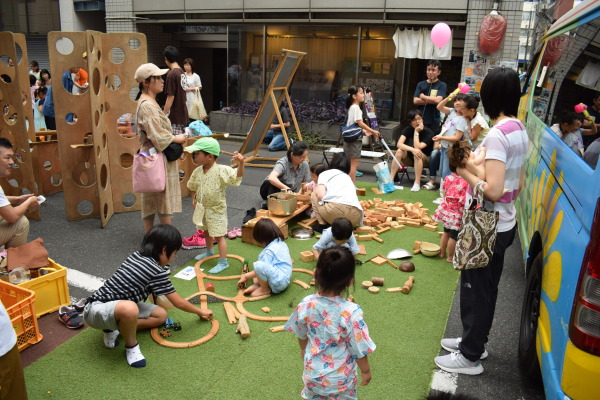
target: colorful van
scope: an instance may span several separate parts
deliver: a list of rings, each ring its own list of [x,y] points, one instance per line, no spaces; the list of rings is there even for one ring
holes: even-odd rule
[[[581,129],[577,129],[579,122],[573,126],[556,123],[569,117],[569,112],[582,111],[581,103],[587,105],[587,113],[600,117],[600,49],[600,0],[582,2],[555,22],[543,38],[542,45],[525,79],[519,117],[525,122],[531,143],[525,170],[523,186],[517,202],[517,214],[520,239],[526,266],[527,283],[521,318],[519,349],[519,363],[523,372],[533,377],[541,377],[547,399],[600,399],[600,167],[596,160],[588,164],[582,156],[581,149],[568,146],[567,135],[575,134],[578,140],[589,142],[595,138],[590,122],[586,120]],[[600,146],[600,142],[592,142],[589,146]],[[595,120],[600,131],[600,118]],[[579,112],[577,116],[584,118],[584,113]],[[577,136],[583,132],[592,135]]]

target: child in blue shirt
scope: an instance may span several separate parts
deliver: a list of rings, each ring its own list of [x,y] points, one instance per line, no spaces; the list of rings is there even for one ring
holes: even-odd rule
[[[274,222],[270,219],[265,218],[258,221],[253,230],[253,239],[262,245],[266,248],[259,254],[258,261],[253,263],[254,271],[243,274],[238,282],[238,286],[244,283],[252,277],[254,284],[244,290],[244,294],[256,297],[281,292],[289,286],[292,274],[292,262],[288,247],[285,243],[283,234]]]
[[[353,227],[351,221],[343,217],[338,217],[333,222],[331,227],[323,230],[321,238],[313,246],[312,252],[317,260],[321,252],[326,248],[337,246],[337,245],[348,248],[354,256],[360,252],[355,238],[353,234]]]

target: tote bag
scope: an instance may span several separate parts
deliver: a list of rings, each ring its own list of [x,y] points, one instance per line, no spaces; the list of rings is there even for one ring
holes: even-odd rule
[[[203,120],[207,115],[199,90],[194,90],[194,98],[188,111],[189,117],[196,120]]]
[[[138,152],[133,163],[133,188],[135,193],[151,193],[164,191],[166,186],[166,173],[164,163],[164,157],[162,151],[152,155],[144,152]]]
[[[484,199],[482,186],[485,182],[481,180],[476,183],[474,190],[473,197],[468,209],[464,212],[462,228],[458,235],[457,241],[453,258],[453,264],[454,268],[459,270],[485,267],[491,262],[496,241],[499,212],[495,211],[489,211],[484,208]]]
[[[341,125],[341,129],[343,140],[346,142],[353,142],[357,140],[363,136],[363,129],[355,123],[349,126],[345,125]]]

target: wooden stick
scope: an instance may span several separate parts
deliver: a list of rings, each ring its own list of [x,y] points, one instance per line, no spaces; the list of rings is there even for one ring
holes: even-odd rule
[[[402,288],[402,292],[406,294],[410,293],[411,290],[415,279],[414,276],[410,276],[408,280],[407,280]]]
[[[393,267],[394,269],[398,269],[398,267],[390,260],[388,258],[384,256],[380,253],[378,253],[378,256],[384,259],[385,259],[386,263]]]
[[[228,302],[224,302],[223,305],[230,325],[235,323],[237,322],[236,317],[234,312],[234,308],[232,304]]]
[[[396,292],[400,292],[402,291],[402,287],[392,287],[394,288],[390,288],[386,289],[386,292],[390,292],[392,293]]]
[[[236,333],[240,333],[242,338],[245,339],[249,337],[250,337],[250,329],[247,321],[247,317],[244,315],[240,315],[240,317],[238,325],[236,331]]]
[[[272,333],[283,332],[284,330],[284,325],[280,325],[278,326],[270,327],[269,329]]]

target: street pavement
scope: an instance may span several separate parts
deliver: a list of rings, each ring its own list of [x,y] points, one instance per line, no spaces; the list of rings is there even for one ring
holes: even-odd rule
[[[110,276],[127,256],[138,249],[143,236],[143,225],[139,211],[114,214],[106,227],[102,228],[98,217],[72,221],[66,219],[63,192],[47,196],[47,200],[41,207],[42,221],[31,221],[30,239],[42,237],[51,257],[60,264],[70,269],[68,274],[70,294],[74,301],[88,296]],[[523,263],[519,245],[517,240],[507,252],[504,272],[500,286],[497,310],[488,348],[490,355],[484,363],[485,372],[479,376],[458,376],[439,371],[434,373],[433,388],[452,392],[468,394],[482,400],[488,399],[538,400],[544,398],[543,392],[521,379],[517,364],[518,335],[521,304],[525,283]],[[259,186],[271,169],[250,167],[245,169],[245,175],[241,186],[228,188],[227,195],[229,227],[240,226],[248,208],[260,208]],[[196,231],[191,219],[193,211],[190,196],[183,199],[183,212],[175,214],[172,223],[187,237]],[[447,326],[446,337],[457,337],[461,331],[458,296],[457,292]],[[176,254],[171,266],[177,267],[189,261],[200,250],[182,250]],[[362,162],[360,169],[364,174],[359,180],[374,182],[376,178],[370,162]],[[220,140],[222,149],[230,152],[238,150],[242,142]],[[310,151],[310,162],[321,162],[323,157],[321,151]],[[261,155],[268,157],[281,157],[285,155],[284,151],[269,153],[266,149],[261,149]],[[231,157],[223,155],[219,159],[219,163],[228,164]],[[411,182],[402,182],[407,187]]]

